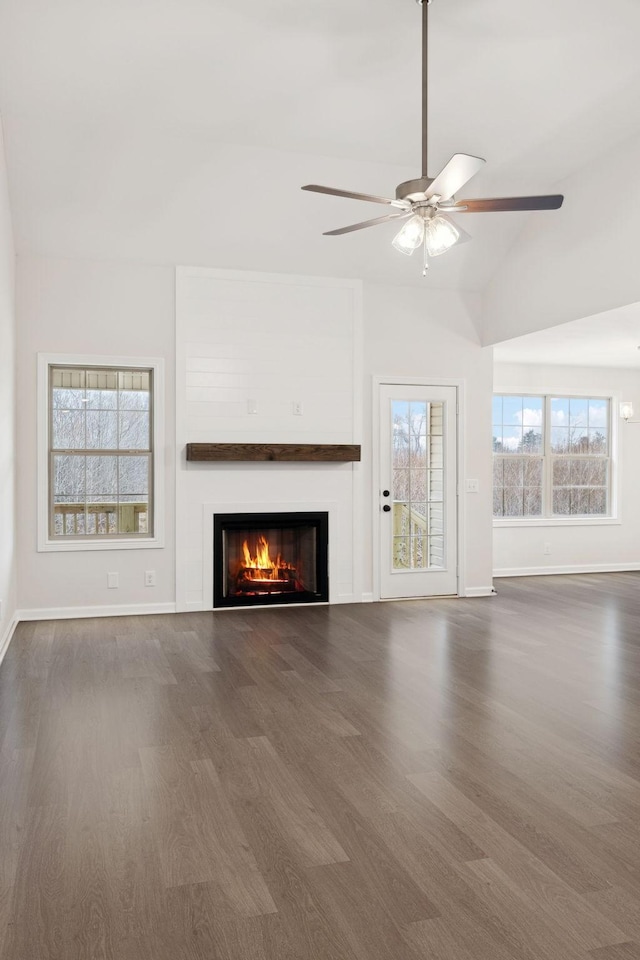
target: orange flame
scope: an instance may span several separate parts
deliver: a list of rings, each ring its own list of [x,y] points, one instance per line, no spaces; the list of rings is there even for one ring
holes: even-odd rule
[[[292,569],[289,562],[283,561],[279,553],[274,562],[270,557],[269,548],[269,544],[264,536],[260,536],[257,541],[256,548],[256,556],[252,558],[247,539],[244,541],[242,547],[244,558],[244,568],[252,571],[252,579],[267,579],[278,580],[278,571]]]

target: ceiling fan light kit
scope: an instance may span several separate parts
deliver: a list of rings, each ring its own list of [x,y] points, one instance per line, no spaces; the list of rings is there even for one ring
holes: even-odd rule
[[[445,252],[458,242],[461,236],[460,232],[451,220],[443,216],[437,215],[432,218],[425,221],[425,246],[429,257],[435,257],[440,255]]]
[[[424,250],[424,276],[431,258],[437,256],[459,243],[472,238],[445,214],[545,210],[559,209],[562,205],[563,195],[556,195],[455,200],[455,195],[485,164],[485,159],[465,154],[454,154],[445,166],[435,178],[428,177],[428,10],[432,0],[415,0],[422,9],[422,177],[400,183],[395,189],[395,199],[360,193],[313,184],[302,186],[303,190],[391,206],[400,211],[326,232],[324,236],[338,236],[394,220],[407,220],[391,242],[395,249],[410,256],[421,245]]]
[[[398,251],[407,255],[411,255],[423,243],[425,231],[424,220],[417,215],[410,218],[399,231],[393,239],[392,244]]]

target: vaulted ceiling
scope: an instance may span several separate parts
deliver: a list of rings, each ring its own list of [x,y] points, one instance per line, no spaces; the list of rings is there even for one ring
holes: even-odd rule
[[[580,319],[499,343],[494,349],[495,362],[522,364],[555,365],[640,369],[640,304],[634,303],[600,314]]]
[[[211,265],[363,277],[391,283],[423,283],[419,263],[390,249],[394,224],[339,238],[321,237],[322,231],[380,214],[380,208],[301,192],[302,183],[313,182],[390,195],[398,182],[420,174],[420,11],[414,0],[177,0],[0,0],[0,111],[4,122],[17,252]],[[575,171],[629,137],[638,116],[640,79],[637,39],[640,34],[640,4],[635,0],[556,0],[533,4],[504,0],[434,0],[431,7],[430,162],[432,177],[455,151],[486,157],[487,166],[461,194],[471,196],[553,192]],[[556,213],[476,215],[460,219],[475,239],[432,263],[428,285],[481,290],[496,272],[510,245],[531,216],[541,218],[551,232]],[[603,169],[602,198],[614,192]]]

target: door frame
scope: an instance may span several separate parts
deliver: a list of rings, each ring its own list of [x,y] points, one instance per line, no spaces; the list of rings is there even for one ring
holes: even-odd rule
[[[457,597],[465,597],[464,515],[465,511],[465,499],[462,493],[463,479],[465,475],[464,453],[465,393],[465,381],[461,379],[448,379],[440,377],[419,377],[374,375],[372,379],[372,461],[373,521],[372,527],[373,559],[373,601],[381,601],[380,567],[381,563],[381,541],[379,493],[381,488],[380,473],[380,387],[385,386],[455,387],[457,398],[456,423],[457,433],[456,468],[457,566]]]

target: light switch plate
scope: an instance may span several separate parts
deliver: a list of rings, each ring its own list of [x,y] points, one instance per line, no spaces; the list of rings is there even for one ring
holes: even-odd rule
[[[465,489],[467,493],[479,493],[479,481],[476,479],[467,479],[465,482]]]

